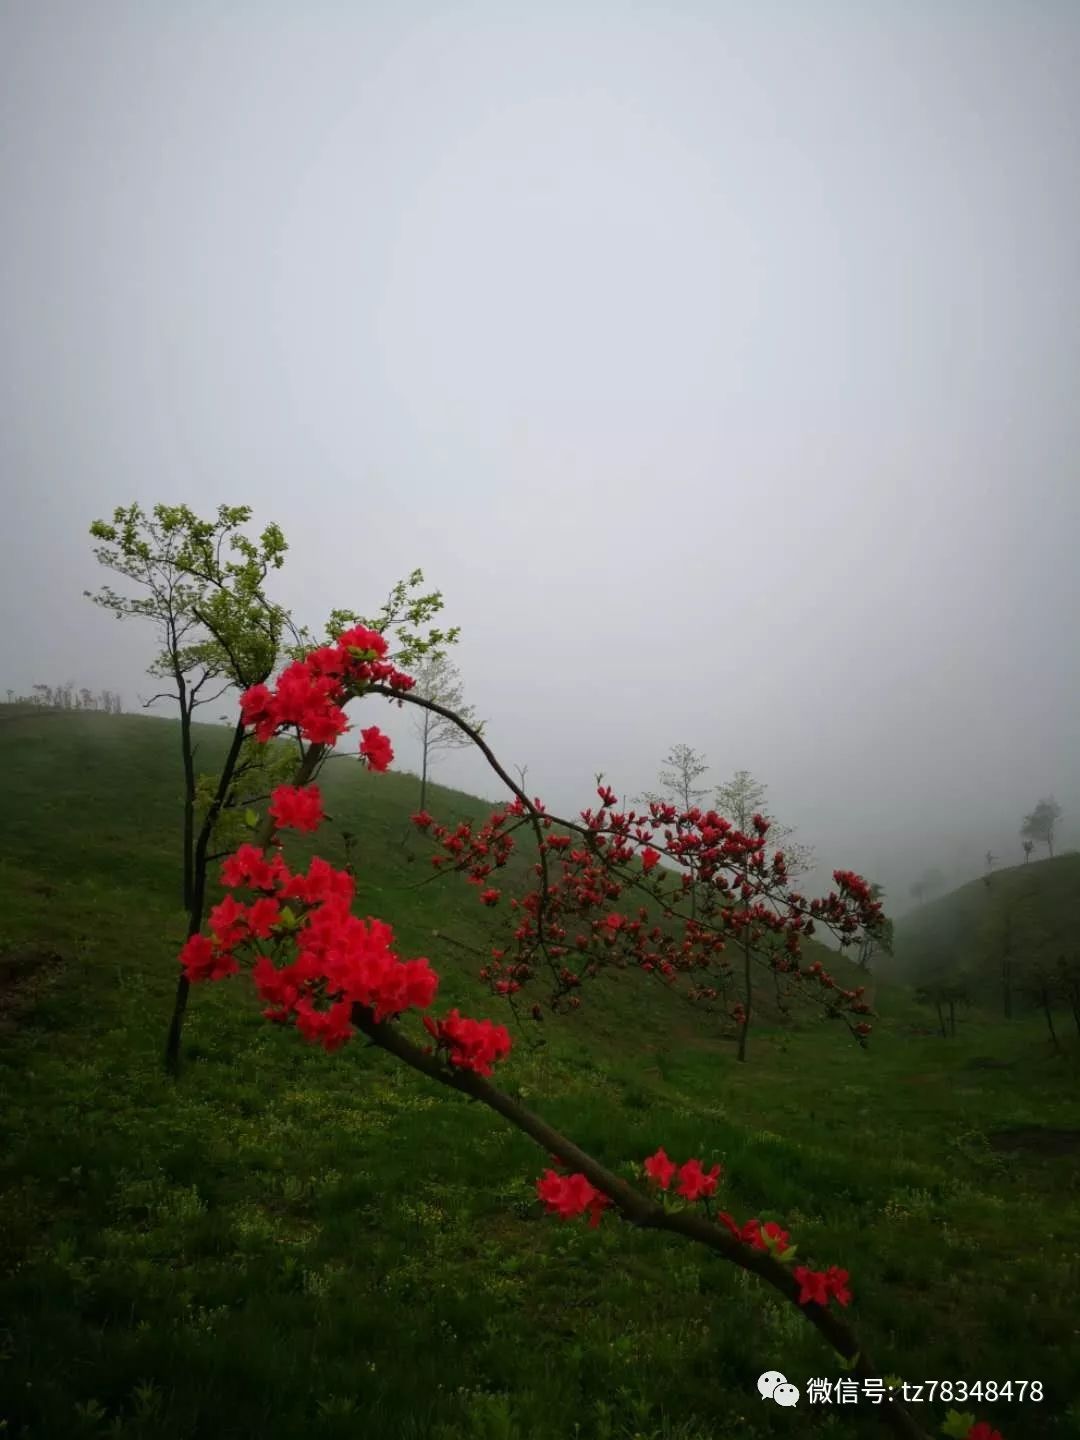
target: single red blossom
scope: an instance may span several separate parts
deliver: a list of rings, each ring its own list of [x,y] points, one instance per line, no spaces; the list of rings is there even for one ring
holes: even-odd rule
[[[694,1201],[714,1194],[721,1174],[721,1165],[715,1164],[707,1174],[703,1171],[700,1160],[692,1158],[679,1168],[678,1194],[687,1200]]]
[[[385,772],[394,758],[394,753],[389,738],[373,725],[361,731],[360,753],[366,760],[370,769],[379,772]]]
[[[410,817],[412,823],[420,829],[428,829],[433,823],[433,817],[424,809]]]
[[[659,1185],[661,1189],[667,1190],[678,1167],[669,1158],[662,1146],[651,1156],[645,1160],[644,1167],[646,1174]]]
[[[231,894],[227,894],[221,902],[210,911],[209,924],[220,947],[231,948],[246,938],[248,932],[247,911]]]
[[[839,1305],[845,1307],[849,1304],[852,1297],[848,1286],[849,1272],[831,1265],[826,1272],[826,1282],[829,1292]]]
[[[1002,1433],[992,1427],[989,1422],[980,1421],[974,1423],[967,1433],[966,1440],[1003,1440]]]
[[[583,1174],[579,1173],[563,1176],[549,1169],[537,1183],[537,1193],[549,1211],[558,1214],[566,1221],[586,1212],[590,1213],[590,1225],[593,1229],[598,1225],[602,1211],[610,1202],[609,1198],[593,1186]]]
[[[811,1302],[824,1306],[828,1304],[829,1296],[826,1274],[819,1272],[815,1272],[804,1266],[796,1266],[793,1271],[793,1277],[799,1285],[798,1304],[803,1305]]]
[[[479,898],[484,905],[491,907],[497,904],[502,893],[497,889],[493,888],[488,888],[482,892]]]
[[[247,921],[252,936],[261,939],[268,938],[280,918],[280,907],[277,901],[267,895],[255,901],[248,910]]]
[[[388,648],[388,643],[382,634],[362,625],[358,624],[342,632],[337,639],[337,645],[344,651],[358,650],[365,653],[372,653],[380,659],[384,657]]]
[[[641,853],[641,861],[643,870],[647,873],[652,870],[660,860],[660,853],[651,847],[646,847]]]
[[[243,843],[234,854],[226,858],[221,869],[221,882],[230,889],[245,885],[256,890],[271,890],[274,886],[277,872],[273,863],[267,860],[263,851],[249,843]]]
[[[321,793],[316,785],[301,787],[285,785],[276,788],[272,793],[269,811],[278,828],[291,828],[308,832],[316,830],[325,818],[322,806]]]
[[[181,950],[179,958],[189,983],[218,980],[236,972],[238,968],[235,958],[226,950],[212,944],[207,936],[196,934],[189,938]]]

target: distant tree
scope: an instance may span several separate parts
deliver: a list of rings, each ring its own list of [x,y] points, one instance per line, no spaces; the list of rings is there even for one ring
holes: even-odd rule
[[[1013,1014],[1013,989],[1015,964],[1014,949],[1014,932],[1012,910],[1010,905],[1004,911],[1001,959],[1001,974],[1003,1013],[1005,1018],[1011,1019]]]
[[[707,789],[695,784],[710,768],[704,756],[687,744],[680,743],[672,746],[663,760],[658,775],[659,790],[645,791],[637,799],[638,803],[647,805],[658,804],[674,805],[681,814],[693,810],[708,793]],[[690,894],[691,916],[696,914],[696,873],[692,858],[687,857],[683,862],[691,883]]]
[[[944,880],[940,870],[935,867],[930,867],[910,887],[909,893],[918,903],[922,903],[941,891],[944,885]]]
[[[1054,1049],[1060,1053],[1061,1047],[1056,1032],[1053,1019],[1053,1011],[1056,1002],[1060,997],[1060,988],[1061,978],[1059,969],[1043,961],[1038,961],[1029,966],[1021,987],[1022,993],[1043,1012]]]
[[[479,732],[483,729],[476,718],[472,707],[464,703],[463,683],[457,668],[447,654],[427,655],[413,670],[415,694],[439,704],[461,716]],[[421,778],[419,810],[425,809],[429,772],[434,754],[442,750],[470,747],[472,741],[453,721],[433,711],[422,708],[414,718],[414,727],[421,744]]]
[[[1034,841],[1031,839],[1024,839],[1022,843],[1022,847],[1025,859],[1025,863],[1029,863],[1034,846]]]
[[[997,859],[992,850],[988,850],[984,855],[985,867],[984,882],[989,889],[991,882],[991,874]]]
[[[1080,957],[1074,954],[1070,959],[1061,954],[1057,963],[1057,981],[1060,992],[1069,1003],[1078,1035],[1080,1037]]]
[[[715,793],[715,807],[720,814],[730,821],[744,834],[752,833],[754,814],[760,814],[769,824],[768,838],[771,845],[783,851],[789,875],[794,876],[807,873],[813,868],[815,860],[812,848],[793,839],[795,833],[792,827],[779,823],[769,811],[766,803],[767,785],[755,779],[749,771],[741,768],[726,782],[717,787]]]
[[[1054,840],[1056,826],[1062,815],[1062,809],[1052,796],[1041,798],[1032,812],[1024,818],[1020,834],[1025,838],[1047,845],[1050,857],[1054,855]]]
[[[14,693],[13,689],[9,688],[6,690],[7,702],[8,704],[12,704],[14,700]]]
[[[658,775],[659,791],[645,791],[640,799],[646,803],[674,804],[682,813],[691,810],[708,793],[706,788],[698,788],[695,783],[710,769],[707,760],[691,746],[681,743],[672,746],[662,762],[662,767]]]
[[[869,970],[871,961],[879,954],[892,955],[894,928],[892,919],[884,919],[879,929],[864,931],[860,939],[856,956],[859,967],[864,970]],[[885,888],[878,883],[871,883],[870,888],[870,896],[872,900],[880,902],[884,900]]]
[[[916,1000],[920,1003],[933,1006],[936,1011],[940,1032],[943,1038],[956,1037],[956,1006],[967,1004],[970,998],[968,988],[964,980],[938,977],[922,984],[916,990]]]

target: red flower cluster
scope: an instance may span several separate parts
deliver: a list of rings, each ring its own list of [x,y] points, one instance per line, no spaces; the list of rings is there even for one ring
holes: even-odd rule
[[[993,1428],[988,1422],[980,1421],[972,1425],[967,1434],[966,1440],[1003,1440],[1002,1433]]]
[[[439,981],[426,958],[403,961],[394,953],[392,928],[379,919],[361,920],[350,912],[356,887],[351,876],[314,856],[306,873],[292,872],[278,849],[271,855],[247,842],[223,863],[221,880],[230,890],[247,886],[257,897],[245,906],[230,892],[209,914],[210,936],[195,934],[185,943],[179,959],[190,982],[221,979],[238,971],[237,950],[271,939],[275,956],[289,943],[294,949],[291,962],[282,966],[265,954],[255,955],[251,974],[268,1018],[282,1023],[293,1019],[303,1037],[333,1052],[353,1033],[353,1006],[363,1006],[377,1022],[433,1004]],[[510,1036],[504,1027],[464,1018],[455,1010],[438,1026],[424,1017],[453,1064],[485,1074],[511,1050]],[[271,813],[278,824],[314,830],[323,816],[320,792],[315,785],[303,788],[280,786],[272,796]]]
[[[241,715],[246,724],[253,726],[256,739],[264,743],[284,728],[296,727],[304,738],[316,744],[333,745],[348,726],[342,706],[372,684],[383,684],[400,693],[411,689],[416,682],[385,658],[389,644],[381,633],[358,624],[342,633],[334,644],[320,647],[285,668],[273,689],[261,683],[246,690],[241,698]],[[373,756],[365,752],[373,769],[385,769],[391,758],[388,741],[384,750],[375,742]]]
[[[714,1194],[723,1168],[716,1164],[707,1175],[698,1160],[693,1158],[680,1167],[675,1164],[662,1147],[644,1161],[645,1174],[663,1190],[668,1190],[674,1177],[679,1176],[678,1193],[693,1202]],[[719,1212],[715,1218],[736,1240],[762,1252],[769,1252],[782,1260],[791,1260],[791,1235],[776,1222],[752,1218],[741,1227],[728,1212]],[[844,1307],[850,1302],[851,1294],[848,1288],[849,1273],[834,1266],[823,1272],[815,1272],[801,1265],[792,1272],[800,1287],[798,1304],[812,1302],[827,1305],[831,1297]]]
[[[594,1228],[599,1224],[602,1211],[610,1202],[608,1197],[594,1187],[582,1173],[575,1173],[563,1176],[550,1169],[537,1182],[536,1187],[539,1197],[551,1213],[558,1213],[565,1221],[589,1211],[590,1217],[590,1226]]]
[[[385,772],[394,758],[394,753],[389,739],[376,727],[372,726],[361,730],[360,754],[365,758],[370,769],[379,772]]]
[[[511,1039],[507,1028],[488,1020],[475,1020],[462,1017],[455,1007],[441,1022],[424,1015],[423,1024],[436,1041],[438,1046],[446,1049],[450,1063],[460,1068],[472,1070],[483,1076],[491,1075],[494,1063],[508,1055],[511,1048]]]
[[[482,888],[492,870],[506,864],[522,825],[540,831],[540,859],[534,867],[535,883],[522,897],[510,899],[507,914],[508,939],[480,973],[494,988],[509,977],[522,986],[540,973],[556,977],[547,1003],[556,1011],[574,1008],[581,1000],[569,992],[608,966],[636,966],[668,985],[679,984],[688,998],[710,1002],[725,990],[733,974],[725,952],[730,942],[772,956],[768,963],[791,982],[814,982],[833,1013],[870,1014],[861,990],[844,990],[816,962],[801,970],[798,962],[802,938],[813,934],[816,921],[829,925],[844,940],[881,920],[881,905],[871,899],[868,885],[850,872],[837,872],[838,891],[809,903],[789,888],[782,852],[765,861],[768,822],[758,815],[745,835],[717,813],[653,803],[647,813],[620,813],[611,787],[599,786],[600,811],[583,810],[580,825],[565,824],[561,834],[538,800],[534,817],[520,799],[493,814],[477,831],[466,821],[454,827],[438,825],[426,811],[412,817],[417,828],[428,831],[439,848],[432,861],[435,868],[452,867]],[[618,905],[627,891],[642,887],[668,906],[668,924],[652,923],[648,907]],[[669,922],[676,917],[672,908],[694,884],[697,914],[683,919],[681,932]],[[684,873],[658,868],[662,853],[683,864]],[[481,903],[495,905],[497,897],[490,887],[481,889]],[[737,1006],[731,1013],[737,1025],[746,1024],[745,1010]],[[721,984],[702,984],[702,970],[712,971]],[[870,1028],[860,1023],[851,1032],[862,1042]]]
[[[708,1173],[704,1172],[700,1161],[693,1157],[681,1166],[674,1164],[661,1146],[655,1154],[647,1158],[644,1164],[645,1173],[664,1190],[668,1189],[673,1178],[677,1173],[679,1178],[677,1193],[688,1200],[693,1201],[713,1195],[723,1172],[720,1164],[715,1164]]]
[[[269,812],[278,828],[292,828],[302,831],[315,831],[324,819],[320,792],[315,785],[300,787],[284,785],[274,790],[271,797]]]

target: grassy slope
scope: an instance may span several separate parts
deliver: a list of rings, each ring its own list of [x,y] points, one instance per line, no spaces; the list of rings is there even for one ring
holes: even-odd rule
[[[182,925],[176,903],[174,730],[165,722],[132,717],[15,715],[0,708],[0,755],[7,791],[0,819],[0,949],[46,948],[64,958],[21,1021],[0,1034],[2,1240],[0,1414],[12,1436],[394,1436],[454,1440],[604,1440],[637,1435],[688,1440],[877,1434],[872,1407],[800,1407],[799,1418],[759,1400],[753,1382],[763,1368],[778,1367],[798,1383],[840,1371],[799,1317],[704,1252],[606,1220],[597,1232],[542,1218],[530,1189],[545,1157],[495,1118],[355,1045],[330,1059],[261,1021],[250,994],[235,982],[193,993],[189,1066],[178,1088],[163,1081],[159,1059]],[[868,1054],[823,1024],[763,1032],[742,1068],[693,1013],[627,977],[569,1024],[548,1024],[545,1049],[519,1047],[499,1078],[619,1169],[657,1147],[726,1163],[728,1209],[784,1219],[808,1258],[850,1266],[856,1293],[854,1317],[883,1367],[913,1378],[1042,1378],[1050,1393],[1044,1406],[989,1406],[1008,1440],[1079,1435],[1076,1376],[1077,1194],[1074,1158],[999,1155],[986,1136],[1003,1125],[1080,1125],[1075,1062],[1048,1057],[1035,1021],[1007,1028],[972,1019],[954,1043],[914,1033],[905,997],[881,991],[888,1013]],[[405,777],[371,777],[343,764],[328,779],[328,809],[358,836],[362,907],[394,921],[404,953],[431,953],[449,1000],[477,1001],[468,955],[434,944],[435,928],[481,946],[489,917],[461,881],[411,888],[424,865],[407,861],[405,817],[415,798]],[[437,790],[430,805],[442,816],[469,813],[479,802]],[[988,1054],[1013,1063],[1007,1070],[971,1067]],[[122,770],[125,804],[108,801]]]
[[[1075,956],[1080,915],[1080,855],[1069,854],[995,872],[987,885],[981,878],[915,910],[896,925],[894,972],[897,978],[919,978],[936,973],[965,976],[996,1009],[1000,987],[1001,959],[1010,920],[1012,929],[1012,953],[1021,972],[1027,963],[1054,963],[1059,955]]]

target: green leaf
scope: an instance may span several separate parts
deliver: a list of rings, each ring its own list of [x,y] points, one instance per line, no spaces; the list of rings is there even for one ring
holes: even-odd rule
[[[245,810],[244,818],[244,822],[249,829],[254,829],[258,826],[259,820],[259,815],[254,809],[249,808]]]
[[[790,1263],[796,1254],[797,1246],[790,1246],[777,1256],[782,1263]]]
[[[279,919],[278,924],[287,929],[295,929],[299,923],[298,918],[290,906],[283,906],[279,914]]]
[[[857,1352],[847,1360],[840,1358],[839,1365],[844,1372],[852,1372],[861,1358],[861,1352]]]
[[[942,1426],[942,1434],[955,1440],[964,1440],[975,1423],[974,1414],[958,1412],[950,1409]]]

